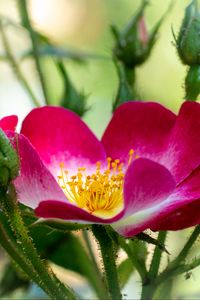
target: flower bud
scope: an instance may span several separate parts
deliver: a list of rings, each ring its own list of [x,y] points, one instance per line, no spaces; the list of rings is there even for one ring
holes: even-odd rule
[[[143,14],[148,1],[143,1],[143,2],[137,14],[131,19],[129,23],[122,32],[118,32],[116,27],[112,26],[112,31],[116,40],[116,44],[114,49],[114,53],[117,59],[121,60],[127,68],[133,68],[137,65],[142,64],[149,56],[154,44],[156,40],[157,33],[163,19],[163,18],[157,23],[151,32],[148,32],[146,26]]]
[[[4,187],[8,185],[8,183],[14,179],[18,174],[19,168],[19,160],[16,152],[13,148],[9,140],[3,131],[0,128],[0,187]]]
[[[185,14],[177,40],[176,39],[177,49],[180,57],[183,63],[189,65],[200,64],[200,11],[198,5],[198,1],[196,0],[192,0],[192,1],[185,11]]]

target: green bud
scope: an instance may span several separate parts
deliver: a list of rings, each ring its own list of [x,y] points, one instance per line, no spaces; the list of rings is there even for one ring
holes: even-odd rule
[[[186,97],[185,95],[186,100],[195,101],[196,101],[198,96],[200,93],[200,65],[195,65],[190,67],[185,80],[185,85]]]
[[[198,5],[198,1],[196,0],[192,0],[192,1],[185,11],[185,14],[177,40],[176,39],[177,49],[180,57],[183,63],[189,65],[200,64],[200,11]]]
[[[111,28],[116,41],[115,47],[113,51],[116,58],[123,62],[127,68],[133,68],[137,65],[142,64],[148,58],[155,43],[157,37],[157,33],[159,29],[164,17],[162,17],[152,30],[151,32],[148,32],[146,26],[144,18],[144,11],[146,7],[149,2],[144,0],[139,10],[135,16],[131,19],[127,26],[120,32],[118,30],[114,25]]]
[[[19,161],[18,156],[16,152],[12,146],[9,140],[3,131],[0,128],[0,186],[7,186],[10,181],[17,177],[19,170]]]

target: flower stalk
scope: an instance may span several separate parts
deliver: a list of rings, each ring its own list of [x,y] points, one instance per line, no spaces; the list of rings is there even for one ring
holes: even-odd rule
[[[88,232],[85,230],[83,230],[83,237],[89,253],[94,270],[94,275],[93,273],[95,280],[96,278],[96,292],[98,295],[100,300],[101,299],[105,299],[109,297],[108,293],[107,292],[105,285],[104,285],[102,276],[96,261],[95,257],[90,240],[89,235],[88,237]]]
[[[97,240],[100,246],[103,262],[104,264],[105,274],[108,290],[110,295],[109,299],[115,300],[118,299],[118,300],[122,299],[117,271],[116,263],[115,261],[116,253],[113,242],[106,230],[105,227],[98,225],[93,225],[92,229],[93,233]]]
[[[154,252],[150,266],[149,271],[146,276],[146,278],[143,282],[142,289],[141,299],[145,300],[152,299],[154,292],[155,294],[156,289],[156,285],[155,280],[158,274],[159,269],[162,255],[163,251],[157,246],[155,246],[155,248]],[[159,243],[164,244],[166,239],[167,233],[167,231],[161,231],[158,233],[158,237],[157,239]]]

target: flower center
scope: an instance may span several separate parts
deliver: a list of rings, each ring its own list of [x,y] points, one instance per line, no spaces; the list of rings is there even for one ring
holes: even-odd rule
[[[78,171],[76,175],[69,177],[69,173],[67,169],[65,169],[64,163],[60,163],[60,174],[58,177],[58,182],[63,191],[70,202],[87,211],[93,214],[97,215],[112,216],[118,213],[123,207],[123,191],[124,173],[123,171],[124,163],[122,163],[117,159],[113,161],[109,156],[107,159],[107,165],[106,169],[101,166],[101,162],[96,162],[96,169],[94,173],[90,175],[87,175],[87,169],[84,167],[78,168]],[[137,158],[137,156],[133,157],[134,153],[133,149],[129,150],[129,154],[127,162],[127,166],[130,164],[133,158]]]

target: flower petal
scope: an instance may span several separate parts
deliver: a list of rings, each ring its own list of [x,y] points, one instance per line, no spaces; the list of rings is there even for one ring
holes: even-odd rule
[[[200,223],[200,216],[199,212],[200,204],[200,184],[199,186],[200,178],[200,166],[183,182],[179,185],[169,197],[164,201],[150,208],[145,209],[137,212],[131,216],[127,218],[125,218],[118,222],[113,226],[119,233],[128,237],[132,236],[146,229],[150,228],[153,230],[177,230],[186,228]]]
[[[148,159],[140,158],[133,161],[129,167],[125,175],[124,186],[125,216],[131,215],[139,211],[152,207],[166,199],[172,192],[175,188],[175,182],[172,176],[168,170],[163,166],[159,164]]]
[[[80,223],[91,223],[108,224],[116,221],[120,219],[122,215],[122,213],[120,213],[114,217],[109,219],[104,219],[91,214],[84,210],[68,202],[52,201],[44,201],[40,202],[38,207],[36,208],[35,212],[37,216],[45,218],[62,219],[68,221],[74,221]]]
[[[199,212],[200,206],[200,167],[198,167],[187,179],[178,186],[174,194],[171,195],[171,201],[176,201],[175,211],[166,213],[165,218],[160,218],[150,226],[154,230],[177,230],[182,229],[193,226],[200,223],[200,216]]]
[[[130,149],[134,149],[136,155],[137,155],[159,161],[159,157],[165,149],[166,142],[175,123],[176,117],[173,113],[157,103],[133,102],[127,102],[119,107],[115,112],[103,136],[102,141],[105,147],[107,154],[114,159],[119,159],[126,160]]]
[[[47,107],[37,108],[31,111],[25,119],[23,123],[21,132],[27,137],[37,150],[42,160],[55,176],[60,172],[59,163],[64,162],[68,170],[77,172],[78,167],[83,167],[91,164],[93,165],[98,161],[105,161],[106,155],[102,144],[101,144],[90,130],[77,115],[70,111],[60,107],[45,106]]]
[[[39,156],[30,143],[23,135],[17,135],[9,132],[9,137],[14,145],[16,147],[20,157],[20,172],[19,176],[15,179],[14,184],[16,188],[18,196],[18,200],[22,203],[28,206],[33,208],[37,207],[40,201],[48,199],[56,199],[62,201],[67,201],[66,197],[59,186],[54,178],[45,166],[41,160]]]
[[[145,225],[157,212],[159,209],[160,205],[168,199],[169,195],[174,191],[175,187],[175,183],[174,179],[169,171],[163,166],[157,163],[147,159],[141,158],[133,161],[129,167],[125,176],[124,188],[124,192],[125,210],[123,218],[117,222],[112,225],[114,229],[123,235],[128,236],[138,233],[138,228]]]
[[[18,121],[18,117],[15,115],[10,115],[12,116],[7,116],[1,119],[0,122],[0,128],[4,131],[8,130],[15,131],[15,129],[17,125]]]
[[[174,127],[168,142],[168,148],[164,154],[161,162],[168,167],[176,179],[177,183],[179,183],[183,180],[196,168],[200,165],[200,109],[200,104],[193,102],[185,102],[182,106],[179,113]]]

